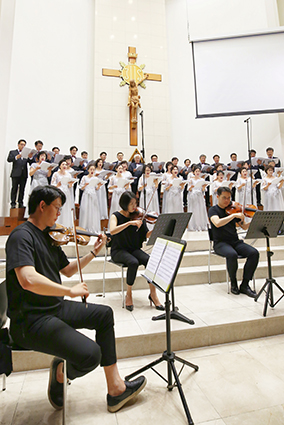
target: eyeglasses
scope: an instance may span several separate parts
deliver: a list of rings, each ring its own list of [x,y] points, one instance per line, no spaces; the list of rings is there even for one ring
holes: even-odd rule
[[[62,211],[62,207],[57,207],[56,205],[52,204],[51,205],[57,210],[57,214],[60,214]]]

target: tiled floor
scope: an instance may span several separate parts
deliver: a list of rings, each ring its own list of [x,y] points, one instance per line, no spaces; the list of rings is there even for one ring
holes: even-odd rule
[[[181,380],[189,408],[195,424],[204,425],[284,425],[284,364],[283,360],[284,344],[284,335],[274,337],[181,352],[177,355],[198,365],[199,371],[186,367],[181,374]],[[146,423],[158,425],[181,425],[187,422],[177,389],[169,392],[163,380],[150,370],[145,373],[148,380],[147,386],[137,399],[115,414],[108,413],[106,409],[106,389],[103,371],[99,368],[88,375],[72,382],[68,389],[68,424],[89,425],[95,424],[118,425],[136,424],[141,425]],[[0,393],[0,425],[25,425],[46,424],[55,425],[61,423],[61,413],[53,410],[46,397],[48,370],[23,373],[14,373],[8,379],[7,391]],[[123,377],[158,357],[156,356],[119,360],[120,371]],[[163,362],[157,369],[165,375],[166,366]],[[179,369],[179,362],[175,364]]]

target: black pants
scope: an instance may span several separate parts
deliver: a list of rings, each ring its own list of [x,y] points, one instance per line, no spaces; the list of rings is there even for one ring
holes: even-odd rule
[[[112,261],[125,264],[127,267],[127,284],[131,286],[133,285],[136,277],[137,272],[139,265],[143,265],[146,267],[149,259],[149,255],[140,249],[138,249],[130,253],[125,250],[119,250],[111,253]]]
[[[10,328],[12,337],[17,344],[23,347],[56,356],[67,360],[67,374],[69,379],[73,379],[82,376],[96,368],[100,364],[103,366],[108,366],[116,363],[116,359],[113,312],[110,307],[102,305],[89,304],[87,309],[83,303],[74,301],[69,301],[65,300],[56,310],[53,314],[30,314],[17,323],[12,320]],[[96,330],[96,342],[76,330],[77,329],[87,329]]]
[[[15,206],[16,204],[17,192],[18,194],[18,202],[21,207],[23,204],[24,193],[25,189],[26,181],[27,179],[23,177],[12,177],[11,199],[11,206]]]
[[[243,280],[249,282],[253,277],[255,271],[258,264],[259,258],[259,252],[253,247],[247,244],[242,241],[237,241],[230,244],[223,242],[219,242],[214,244],[214,249],[217,254],[221,256],[226,258],[227,268],[232,284],[237,282],[238,259],[238,255],[242,256],[247,258],[243,271]]]

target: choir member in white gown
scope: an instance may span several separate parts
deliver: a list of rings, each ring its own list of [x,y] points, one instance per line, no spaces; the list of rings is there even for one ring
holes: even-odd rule
[[[243,204],[245,198],[245,204],[251,204],[256,205],[256,192],[255,188],[257,184],[257,181],[252,180],[253,196],[253,200],[252,202],[251,195],[251,179],[249,175],[248,177],[248,171],[246,167],[242,167],[240,171],[239,176],[236,183],[236,187],[238,192],[238,197],[239,203]]]
[[[166,199],[164,205],[164,212],[169,213],[184,212],[183,207],[183,190],[186,182],[183,182],[183,179],[181,177],[177,177],[179,171],[177,166],[172,165],[170,169],[172,174],[167,178],[165,185],[164,191],[164,195],[166,191]],[[180,180],[178,186],[172,184],[174,180]]]
[[[128,162],[125,160],[124,160],[118,165],[122,165],[123,169],[123,173],[122,174],[124,178],[131,179],[132,177],[132,175],[130,171],[128,171]]]
[[[74,208],[73,182],[71,181],[72,177],[67,170],[67,164],[66,160],[62,159],[59,163],[59,170],[53,174],[51,184],[61,189],[65,193],[66,197],[66,201],[62,208],[61,213],[57,220],[57,223],[61,224],[68,228],[73,226],[73,221],[72,208]],[[66,177],[71,179],[69,182],[62,182],[62,179]]]
[[[98,198],[98,193],[103,183],[99,183],[96,187],[89,184],[92,180],[96,179],[95,174],[95,166],[92,162],[88,165],[87,169],[89,173],[87,176],[83,176],[80,183],[80,188],[83,192],[80,208],[79,226],[85,229],[89,232],[96,233],[100,233],[101,228],[100,219],[100,212]]]
[[[111,203],[109,216],[110,218],[114,211],[115,212],[120,210],[119,201],[121,194],[125,192],[126,190],[130,190],[130,181],[123,186],[124,187],[119,187],[118,184],[118,180],[120,179],[124,179],[123,174],[123,168],[121,164],[117,167],[117,173],[116,175],[111,177],[109,181],[109,187],[108,189],[111,194],[112,192],[112,196]]]
[[[216,205],[218,203],[217,194],[217,189],[223,185],[224,185],[224,179],[225,181],[224,172],[222,171],[217,171],[216,175],[216,179],[213,182],[212,187],[211,185],[212,195],[212,206]],[[230,185],[229,183],[229,188],[232,189],[233,184],[234,186],[234,181],[231,181]],[[228,174],[227,180],[231,179],[230,178],[230,175]]]
[[[52,168],[53,168],[52,165],[49,166],[47,171],[43,170],[41,170],[41,164],[45,161],[46,161],[47,157],[46,153],[42,151],[40,151],[36,156],[38,162],[32,163],[29,172],[29,176],[33,176],[32,182],[30,188],[30,193],[36,187],[40,185],[43,186],[48,185],[48,177],[50,177]]]
[[[159,209],[158,190],[157,192],[158,184],[158,178],[154,179],[154,180],[151,186],[148,183],[149,178],[151,173],[153,169],[151,164],[146,164],[143,169],[143,173],[138,182],[138,190],[140,194],[139,206],[144,209],[146,204],[147,212],[155,212],[159,214]],[[146,202],[144,206],[144,188],[145,186],[146,198]],[[151,198],[151,203],[150,201]]]
[[[206,187],[206,181],[200,177],[201,171],[198,166],[193,166],[192,169],[194,176],[188,180],[188,212],[192,212],[192,215],[188,225],[188,231],[202,231],[208,229],[208,218],[205,201],[204,194]],[[204,182],[201,188],[194,188],[198,182]]]
[[[166,183],[168,178],[172,175],[170,170],[172,166],[173,165],[171,161],[168,161],[166,164],[165,169],[166,167],[166,171],[163,175],[163,178],[161,184],[162,182],[163,191],[162,208],[162,213],[165,213],[166,201],[167,193],[168,193],[165,189]]]
[[[266,177],[262,180],[261,187],[265,194],[263,202],[263,209],[266,211],[279,211],[284,210],[284,203],[283,199],[282,190],[284,179],[277,184],[271,184],[277,177],[273,176],[274,170],[273,166],[268,165],[265,170],[266,172]]]
[[[106,185],[102,185],[99,189],[97,195],[98,195],[98,199],[100,212],[100,219],[103,220],[108,219],[108,213],[107,198]],[[95,161],[95,176],[99,177],[100,172],[104,171],[103,166],[103,160],[100,158]]]
[[[46,161],[47,157],[46,153],[44,151],[40,151],[36,156],[36,158],[37,162],[31,164],[29,172],[29,174],[32,178],[32,181],[30,186],[30,190],[29,194],[32,194],[31,193],[35,187],[48,185],[48,178],[51,174],[52,166],[49,167],[47,171],[41,169],[41,166],[42,162]],[[29,214],[28,213],[28,208],[26,208],[24,218],[28,218]]]

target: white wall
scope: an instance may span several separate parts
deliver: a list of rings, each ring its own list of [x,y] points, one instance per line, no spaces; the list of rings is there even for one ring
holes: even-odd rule
[[[2,159],[0,169],[0,180],[3,184],[0,184],[0,216],[7,214],[7,208],[9,201],[9,190],[10,182],[9,173],[10,169],[9,165],[6,161],[7,153],[9,149],[9,144],[7,140],[7,121],[8,115],[9,95],[12,51],[13,33],[14,24],[15,0],[5,1],[2,0],[0,4],[0,118],[0,135],[2,155]]]
[[[30,146],[37,139],[43,140],[45,146],[50,148],[55,145],[59,145],[64,152],[69,152],[69,147],[74,144],[81,148],[92,149],[92,128],[93,106],[92,79],[93,61],[93,21],[94,9],[93,0],[58,0],[18,0],[16,4],[10,87],[10,96],[7,131],[7,138],[12,147],[16,146],[16,141],[20,138],[25,138]]]
[[[121,69],[119,62],[128,63],[128,46],[136,47],[138,65],[145,64],[144,72],[162,74],[162,82],[145,81],[146,89],[139,87],[139,93],[141,97],[141,105],[144,112],[145,146],[147,162],[154,151],[161,158],[168,158],[171,153],[170,138],[170,128],[167,54],[165,0],[96,0],[95,48],[95,109],[94,138],[97,154],[102,148],[106,150],[110,159],[116,158],[116,153],[121,149],[128,159],[132,154],[135,148],[129,146],[129,123],[127,103],[128,99],[128,86],[120,87],[121,79],[102,76],[102,68]],[[138,148],[141,149],[141,127],[139,119],[138,130]]]
[[[187,22],[186,15],[189,14],[189,30],[191,38],[208,37],[220,34],[244,33],[267,28],[271,26],[275,27],[278,25],[276,4],[274,0],[269,1],[251,0],[207,0],[189,1],[190,4],[187,11],[186,0],[167,0],[168,49],[169,65],[170,98],[172,125],[172,137],[174,153],[182,159],[188,157],[196,162],[200,153],[204,152],[208,157],[209,162],[212,162],[212,156],[216,153],[221,154],[221,161],[228,162],[230,153],[236,151],[239,155],[239,159],[247,157],[247,143],[246,126],[244,122],[245,117],[230,117],[195,120],[195,107],[191,48],[188,42]],[[252,116],[252,144],[260,155],[264,155],[266,147],[270,145],[274,146],[276,155],[283,156],[281,141],[278,114],[273,115],[266,115]],[[268,17],[267,7],[269,11]]]

